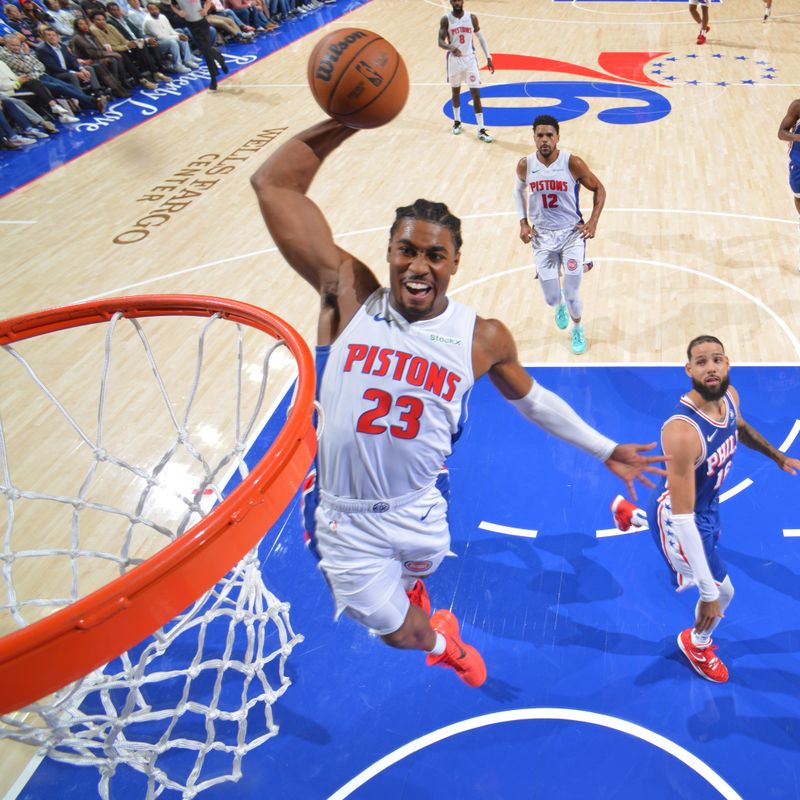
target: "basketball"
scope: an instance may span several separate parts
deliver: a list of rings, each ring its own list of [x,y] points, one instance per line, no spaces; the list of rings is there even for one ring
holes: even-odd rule
[[[342,28],[323,37],[315,46],[308,61],[308,80],[313,96],[325,113],[343,124],[353,128],[374,128],[385,124],[397,116],[408,98],[409,84],[407,69],[402,58],[392,45],[378,34],[367,30],[355,28]]]

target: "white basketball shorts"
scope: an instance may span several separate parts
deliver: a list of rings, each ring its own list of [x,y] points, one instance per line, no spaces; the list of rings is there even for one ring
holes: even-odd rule
[[[559,268],[563,263],[564,275],[582,275],[584,267],[586,244],[579,231],[573,228],[556,230],[537,230],[532,240],[532,244],[537,274],[541,280],[557,279],[559,275]]]
[[[470,88],[477,88],[481,85],[479,69],[476,57],[472,55],[465,57],[456,57],[448,53],[447,62],[447,78],[451,86],[455,88],[465,84]]]
[[[317,544],[321,559],[320,565],[334,596],[337,618],[343,612],[381,635],[392,633],[401,627],[410,606],[404,589],[412,586],[416,579],[434,572],[450,549],[450,534],[446,516],[447,503],[439,490],[434,485],[402,498],[383,501],[355,501],[332,498],[321,491],[315,519]]]

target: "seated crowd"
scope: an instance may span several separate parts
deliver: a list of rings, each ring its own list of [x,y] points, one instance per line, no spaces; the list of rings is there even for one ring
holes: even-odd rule
[[[183,74],[200,65],[196,47],[176,0],[145,3],[138,0],[45,0],[41,6],[32,0],[14,0],[3,5],[1,17],[11,32],[0,32],[0,148],[16,150],[59,131],[58,124],[77,123],[80,112],[104,111],[110,97],[128,98],[136,88],[155,89],[158,82],[169,81],[168,73]],[[337,0],[210,0],[211,6],[206,18],[211,26],[211,41],[248,43],[258,35],[276,32],[281,22],[311,12]]]

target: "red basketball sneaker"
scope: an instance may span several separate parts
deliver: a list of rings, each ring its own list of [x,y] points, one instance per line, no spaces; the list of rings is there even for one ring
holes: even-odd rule
[[[624,532],[629,530],[632,525],[640,527],[647,524],[647,517],[646,512],[636,506],[621,495],[617,495],[611,505],[615,527]]]
[[[405,591],[411,604],[422,609],[428,617],[431,613],[431,605],[428,593],[425,585],[421,578],[417,580],[413,587]]]
[[[702,32],[698,34],[696,41],[697,44],[700,45],[704,44],[706,41],[706,37]]]
[[[428,666],[438,665],[454,669],[459,678],[471,687],[479,687],[485,682],[487,675],[486,666],[481,656],[475,648],[463,642],[459,635],[459,626],[457,618],[450,612],[446,610],[436,610],[431,618],[432,627],[446,638],[446,647],[444,652],[439,655],[428,654],[426,659]]]
[[[694,645],[691,638],[691,627],[681,632],[677,639],[678,645],[698,674],[712,682],[722,683],[728,681],[728,670],[718,657],[713,653],[717,648],[716,644],[700,648]]]

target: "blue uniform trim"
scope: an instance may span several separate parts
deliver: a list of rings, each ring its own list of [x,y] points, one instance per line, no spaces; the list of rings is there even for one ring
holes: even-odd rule
[[[316,457],[313,466],[305,480],[301,500],[301,516],[305,529],[306,545],[317,561],[321,560],[317,544],[315,514],[319,499],[319,493],[317,479],[318,462]],[[320,387],[331,349],[330,345],[315,347],[315,365],[317,378],[316,387],[316,399],[319,400]],[[318,425],[317,412],[314,416],[314,425]]]
[[[721,422],[715,421],[701,412],[685,397],[681,399],[668,419],[682,419],[696,428],[703,447],[701,458],[695,468],[695,497],[694,516],[712,576],[720,583],[729,573],[717,549],[721,528],[719,512],[719,494],[723,482],[731,466],[731,462],[738,440],[738,422],[736,408],[729,391],[725,396],[726,418]],[[678,578],[663,549],[659,510],[669,499],[666,478],[662,478],[650,497],[647,507],[648,518],[652,521],[650,530],[659,550],[669,567],[674,584],[678,586]]]

